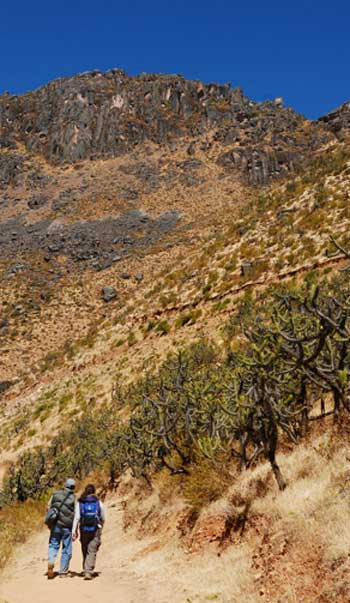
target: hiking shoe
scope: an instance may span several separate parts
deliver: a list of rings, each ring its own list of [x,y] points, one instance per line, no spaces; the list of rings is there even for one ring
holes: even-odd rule
[[[87,572],[85,572],[84,576],[84,580],[91,580],[93,577],[91,573]]]
[[[65,578],[70,576],[68,575],[70,575],[68,571],[64,572],[60,572],[59,575],[60,578]]]
[[[50,563],[48,564],[47,577],[49,579],[53,579],[54,577],[54,564]]]

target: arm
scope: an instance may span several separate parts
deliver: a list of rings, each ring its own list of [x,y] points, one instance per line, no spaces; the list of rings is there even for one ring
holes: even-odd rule
[[[47,509],[49,510],[51,508],[52,500],[53,497],[51,496],[48,502]]]
[[[103,526],[106,520],[106,510],[104,504],[100,501],[99,500],[100,508],[100,518],[102,526]]]
[[[74,516],[72,529],[73,541],[75,541],[78,537],[79,530],[80,514],[80,506],[78,501],[76,501],[75,506],[75,512]]]

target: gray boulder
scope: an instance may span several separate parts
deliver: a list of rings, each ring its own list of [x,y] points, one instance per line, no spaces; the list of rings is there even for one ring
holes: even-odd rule
[[[104,287],[102,290],[102,295],[103,299],[105,302],[109,302],[117,298],[118,296],[118,294],[115,288],[111,287]]]
[[[31,198],[28,202],[28,207],[33,210],[38,209],[42,207],[47,204],[48,200],[46,196],[42,195],[36,195]]]
[[[0,381],[0,396],[6,392],[8,388],[9,389],[12,385],[12,382],[8,381]]]
[[[0,319],[0,334],[5,332],[8,328],[9,324],[8,320],[4,319]]]
[[[254,263],[253,262],[248,260],[243,260],[241,266],[241,275],[244,276],[249,276],[252,272],[254,267]]]

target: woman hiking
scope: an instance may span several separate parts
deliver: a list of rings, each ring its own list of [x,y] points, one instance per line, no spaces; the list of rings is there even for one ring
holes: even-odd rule
[[[100,547],[102,530],[106,518],[105,507],[95,494],[96,490],[94,484],[88,484],[78,501],[77,511],[74,517],[73,530],[73,540],[78,539],[78,533],[80,530],[80,537],[83,560],[84,579],[88,580],[92,579],[95,566],[97,553]]]

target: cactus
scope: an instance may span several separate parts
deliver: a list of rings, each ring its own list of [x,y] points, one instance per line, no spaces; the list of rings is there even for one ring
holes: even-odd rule
[[[98,414],[91,412],[76,420],[56,437],[48,448],[28,452],[8,471],[4,488],[6,496],[13,499],[38,498],[68,473],[83,477],[98,466],[107,468],[112,482],[128,468],[135,477],[151,481],[153,472],[163,469],[173,474],[183,473],[190,479],[192,466],[204,461],[216,464],[229,459],[243,471],[263,457],[269,462],[280,489],[287,486],[277,461],[278,446],[281,438],[287,438],[293,445],[308,432],[313,422],[332,414],[336,422],[350,410],[350,291],[347,275],[343,273],[330,282],[319,286],[307,285],[299,290],[279,292],[254,314],[253,302],[249,302],[249,314],[238,311],[243,323],[239,350],[228,354],[226,359],[220,358],[214,346],[203,340],[188,348],[169,355],[159,369],[158,374],[148,375],[131,386],[124,387],[120,384],[113,390],[111,402],[100,409]],[[131,412],[128,421],[122,423],[120,417],[121,400],[125,400]],[[317,409],[326,394],[333,400],[332,408],[326,412],[322,401],[319,415]],[[235,330],[230,332],[237,336],[237,320]]]

